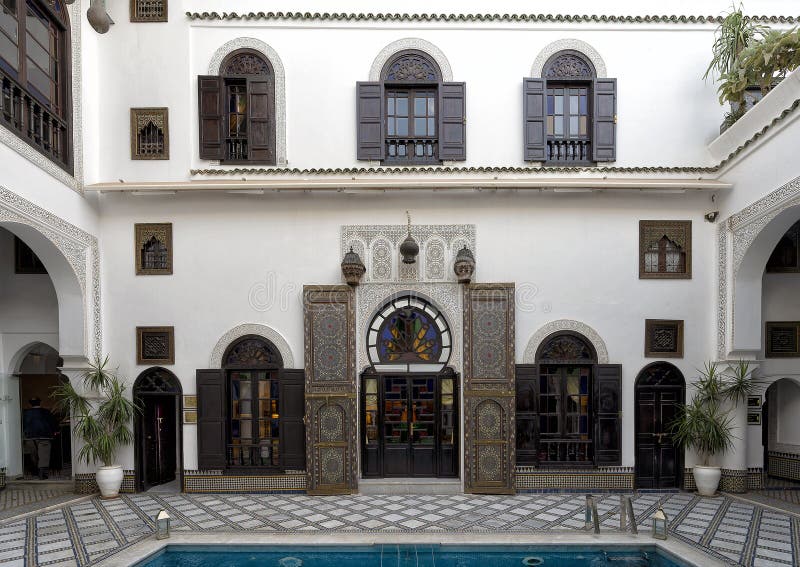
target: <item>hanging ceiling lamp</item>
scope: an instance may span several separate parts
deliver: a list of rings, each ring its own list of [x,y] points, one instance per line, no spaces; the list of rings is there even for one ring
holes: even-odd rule
[[[411,221],[409,212],[406,211],[407,216],[408,230],[407,236],[400,246],[400,251],[403,263],[408,264],[413,264],[416,262],[416,258],[419,253],[419,246],[415,239],[411,236]]]

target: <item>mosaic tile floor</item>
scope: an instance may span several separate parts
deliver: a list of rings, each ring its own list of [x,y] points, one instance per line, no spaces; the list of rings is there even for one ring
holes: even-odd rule
[[[76,499],[73,483],[49,483],[45,481],[34,481],[32,482],[9,482],[6,488],[0,492],[0,520],[17,515],[43,507]]]
[[[313,497],[302,495],[177,495],[137,494],[106,502],[96,498],[19,520],[0,521],[0,565],[26,567],[41,565],[64,567],[92,565],[153,534],[151,519],[162,507],[170,511],[175,531],[338,532],[469,532],[473,533],[578,530],[584,529],[584,497],[576,494],[523,494],[514,496],[428,495]],[[671,535],[722,560],[741,565],[761,567],[796,565],[800,559],[800,517],[724,497],[702,498],[686,493],[647,493],[636,496],[633,505],[641,531],[648,530],[650,517],[660,504],[671,519]],[[618,495],[596,496],[603,531],[612,532],[618,528]]]

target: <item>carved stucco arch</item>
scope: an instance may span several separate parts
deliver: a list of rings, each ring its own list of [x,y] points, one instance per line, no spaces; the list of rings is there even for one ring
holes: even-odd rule
[[[453,76],[451,67],[449,61],[441,50],[433,44],[425,40],[418,38],[405,38],[395,41],[389,44],[381,50],[373,62],[369,74],[369,80],[375,82],[382,81],[381,72],[385,65],[392,56],[399,52],[406,50],[416,50],[424,52],[433,58],[436,62],[441,72],[441,77],[443,82],[449,82],[453,81]]]
[[[93,353],[100,353],[102,346],[101,315],[100,310],[99,251],[97,238],[0,185],[0,225],[18,236],[31,247],[47,268],[57,296],[59,316],[59,344],[57,349],[61,355],[80,355],[88,357]]]
[[[272,342],[278,350],[283,360],[284,368],[294,368],[295,364],[291,349],[286,339],[276,330],[271,327],[261,324],[246,323],[236,326],[228,331],[219,339],[214,348],[210,357],[209,368],[221,368],[222,362],[222,358],[227,348],[231,343],[240,338],[249,335],[258,335]]]
[[[571,50],[579,52],[588,58],[594,66],[597,78],[605,78],[607,74],[606,66],[602,58],[597,50],[589,44],[581,40],[569,38],[555,41],[544,47],[539,53],[533,63],[530,73],[530,77],[541,77],[543,72],[544,66],[548,59],[558,52],[566,50]]]
[[[288,164],[287,157],[286,134],[286,82],[284,66],[277,52],[270,46],[264,42],[255,38],[241,37],[227,42],[217,49],[210,60],[208,75],[218,75],[222,62],[230,53],[245,48],[257,51],[270,61],[274,75],[275,101],[276,155],[276,166]]]
[[[589,326],[579,321],[564,319],[549,322],[537,330],[530,338],[523,354],[523,363],[528,364],[532,364],[536,363],[536,354],[540,345],[545,338],[554,333],[562,331],[571,331],[579,333],[585,337],[593,346],[596,352],[598,364],[608,364],[609,360],[607,349],[605,343],[597,332]]]
[[[761,280],[766,263],[774,246],[783,234],[800,216],[800,177],[796,177],[730,217],[720,224],[718,235],[718,269],[717,354],[721,360],[750,351],[759,351],[761,347]],[[759,320],[755,327],[741,324],[748,317]],[[744,330],[736,333],[737,319],[739,328]]]

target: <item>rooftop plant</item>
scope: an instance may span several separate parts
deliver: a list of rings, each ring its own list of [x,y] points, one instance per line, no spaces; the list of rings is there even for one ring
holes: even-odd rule
[[[731,10],[722,21],[715,32],[715,39],[712,49],[713,57],[703,77],[706,80],[710,75],[715,74],[719,77],[726,75],[733,69],[741,52],[762,36],[770,29],[766,26],[762,25],[743,14],[743,7],[741,2],[737,8],[735,4],[731,4]]]

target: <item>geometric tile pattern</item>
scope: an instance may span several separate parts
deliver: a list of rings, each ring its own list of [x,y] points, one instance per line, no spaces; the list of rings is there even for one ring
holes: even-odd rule
[[[585,492],[630,491],[634,489],[634,473],[632,467],[611,467],[588,470],[560,469],[536,469],[532,467],[516,467],[516,487],[518,491],[530,492],[539,491],[581,491]]]
[[[91,565],[153,534],[152,518],[161,509],[169,510],[175,531],[236,532],[246,531],[269,532],[523,532],[556,530],[584,530],[584,496],[563,494],[498,496],[452,495],[323,496],[227,494],[223,495],[153,494],[145,493],[107,501],[94,498],[30,517],[0,522],[0,566],[49,565],[68,567]],[[649,529],[652,514],[662,505],[670,520],[670,535],[725,561],[747,566],[791,566],[800,562],[800,517],[725,497],[704,498],[688,493],[647,493],[636,495],[633,506],[641,533]],[[617,530],[619,496],[605,494],[596,498],[603,531]]]
[[[76,494],[93,494],[99,492],[94,473],[82,473],[74,475],[74,490]],[[135,471],[131,470],[124,470],[123,481],[119,492],[126,493],[135,493]]]
[[[184,471],[183,481],[185,493],[241,492],[255,493],[260,492],[277,492],[290,491],[294,492],[305,491],[306,487],[306,471],[287,471],[287,474],[277,475],[242,476],[215,474],[204,471]]]
[[[77,498],[70,483],[49,483],[43,482],[39,484],[33,482],[27,483],[14,483],[8,485],[5,490],[0,491],[0,519],[17,515],[40,508],[44,506],[49,506]]]
[[[771,476],[800,481],[800,455],[791,453],[775,452],[770,451],[768,454],[768,469]]]
[[[720,481],[719,490],[732,493],[745,493],[749,487],[758,488],[760,481],[760,474],[756,474],[756,471],[745,470],[727,469],[722,468],[721,471],[722,475]],[[683,489],[687,491],[693,491],[697,489],[691,468],[685,468],[684,473],[684,482]]]

